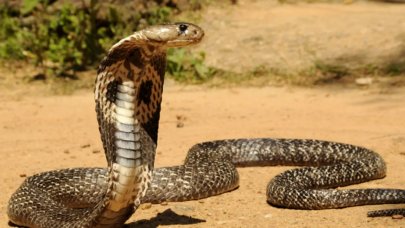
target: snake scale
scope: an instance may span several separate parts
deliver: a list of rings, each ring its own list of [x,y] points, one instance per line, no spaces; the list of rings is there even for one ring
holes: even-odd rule
[[[405,203],[405,190],[397,189],[361,189],[339,190],[335,188],[385,177],[386,167],[383,159],[376,153],[365,148],[339,143],[315,140],[281,139],[245,139],[223,140],[199,143],[190,149],[183,165],[172,167],[154,169],[154,163],[166,61],[166,49],[173,47],[180,47],[198,43],[204,36],[203,30],[197,26],[189,23],[176,23],[152,26],[136,32],[114,44],[99,66],[95,88],[96,110],[100,133],[108,164],[108,168],[76,168],[50,171],[34,175],[26,179],[9,200],[8,215],[11,222],[19,226],[38,227],[121,227],[142,202],[158,203],[165,201],[183,201],[203,198],[223,193],[237,188],[239,179],[236,166],[291,165],[304,167],[293,169],[280,174],[270,181],[267,188],[267,199],[270,204],[282,207],[300,209],[315,209],[338,208],[361,205],[395,203]],[[405,214],[405,208],[372,212],[368,216],[384,216],[396,214]]]

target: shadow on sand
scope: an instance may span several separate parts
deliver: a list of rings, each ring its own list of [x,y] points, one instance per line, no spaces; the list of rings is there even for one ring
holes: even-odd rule
[[[128,228],[134,228],[138,227],[147,228],[155,228],[162,225],[186,225],[195,224],[199,223],[206,222],[205,220],[195,218],[183,215],[179,215],[170,209],[168,209],[163,212],[158,214],[154,217],[148,220],[141,220],[127,224],[123,227]]]

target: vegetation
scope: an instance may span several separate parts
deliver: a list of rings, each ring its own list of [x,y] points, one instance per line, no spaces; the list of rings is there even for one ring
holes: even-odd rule
[[[0,6],[0,40],[5,41],[0,43],[0,60],[6,61],[15,60],[25,61],[35,65],[41,69],[40,77],[35,78],[45,78],[53,75],[73,78],[77,77],[75,72],[95,68],[109,47],[123,37],[145,26],[155,24],[167,22],[183,8],[194,10],[200,7],[198,1],[189,0],[187,6],[179,6],[170,1],[143,1],[127,1],[127,4],[115,4],[94,0],[69,1],[33,0],[22,0],[19,7],[7,5]],[[204,53],[195,54],[185,50],[172,50],[168,56],[168,69],[175,79],[182,81],[198,81],[211,77],[214,71],[204,65]],[[196,78],[192,78],[195,72]]]
[[[207,81],[211,79],[215,74],[219,73],[219,70],[209,67],[204,64],[205,56],[204,52],[197,53],[193,53],[186,49],[171,49],[168,51],[167,64],[167,70],[170,75],[172,75],[175,80],[183,82],[195,83],[199,83]]]
[[[103,56],[111,45],[134,31],[149,25],[172,21],[180,12],[184,12],[181,17],[191,18],[198,21],[198,14],[194,12],[201,8],[202,4],[215,1],[201,1],[189,0],[177,1],[141,0],[137,1],[129,0],[120,0],[118,5],[115,1],[81,0],[66,1],[60,0],[21,0],[17,1],[5,1],[0,7],[0,58],[0,64],[18,61],[20,65],[27,64],[36,66],[41,71],[29,71],[29,82],[39,78],[57,82],[61,93],[71,93],[75,88],[92,87],[94,72],[88,80],[74,80],[80,72],[96,68]],[[389,76],[404,75],[405,69],[404,50],[399,57],[394,57],[385,64],[359,66],[352,63],[345,58],[345,62],[337,60],[326,60],[318,59],[314,61],[312,66],[302,69],[295,69],[291,71],[260,65],[252,69],[239,73],[217,69],[205,65],[205,52],[194,52],[188,49],[172,49],[168,51],[167,64],[167,73],[175,80],[187,83],[200,83],[207,82],[211,85],[250,85],[285,84],[305,85],[324,84],[339,82],[350,82],[360,77]],[[279,0],[280,3],[294,2],[294,0]]]
[[[396,86],[405,85],[403,77],[405,70],[405,61],[400,61],[383,65],[370,65],[356,66],[351,62],[344,64],[339,62],[320,60],[319,59],[314,61],[312,66],[300,70],[296,69],[292,71],[278,68],[273,68],[262,65],[257,66],[252,69],[238,73],[216,69],[213,78],[211,76],[208,84],[212,86],[229,86],[236,85],[253,86],[280,85],[287,85],[309,86],[320,85],[343,84],[351,84],[360,78],[365,78],[379,81],[380,85]],[[360,83],[359,85],[364,85]]]

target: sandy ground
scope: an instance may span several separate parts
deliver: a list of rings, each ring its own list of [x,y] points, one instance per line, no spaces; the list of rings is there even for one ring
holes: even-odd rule
[[[392,64],[405,62],[405,4],[389,4],[380,2],[358,1],[352,4],[329,4],[325,3],[311,4],[280,4],[273,0],[240,0],[238,5],[231,7],[210,7],[205,11],[201,25],[206,31],[206,38],[200,49],[206,53],[208,64],[228,70],[241,71],[259,66],[280,70],[293,73],[300,70],[305,70],[313,66],[314,62],[321,61],[325,63],[342,65],[347,67],[386,66]]]
[[[215,139],[249,137],[300,138],[313,138],[351,143],[373,149],[380,153],[388,163],[387,178],[350,187],[375,187],[404,188],[405,158],[405,88],[370,89],[365,88],[347,89],[329,87],[312,89],[267,87],[257,88],[208,89],[204,87],[182,87],[178,85],[169,85],[165,89],[156,162],[156,167],[176,165],[182,162],[189,147],[198,142]],[[278,5],[273,1],[242,1],[239,6],[208,9],[202,23],[207,33],[206,42],[199,48],[207,52],[207,60],[210,64],[227,69],[242,69],[264,64],[292,69],[311,65],[315,59],[358,60],[363,63],[379,60],[388,62],[393,58],[404,57],[405,5],[382,5],[378,3],[362,3],[350,5],[336,4],[314,4]],[[71,96],[46,96],[36,88],[10,90],[9,88],[20,88],[21,84],[9,85],[13,77],[1,81],[0,101],[0,177],[2,189],[0,196],[0,227],[7,227],[6,204],[9,197],[25,177],[43,171],[71,167],[106,166],[96,122],[92,92],[79,92]],[[240,188],[232,192],[198,201],[154,205],[150,208],[139,209],[129,221],[130,227],[140,225],[150,227],[170,225],[174,227],[367,227],[405,227],[405,219],[379,218],[366,218],[368,210],[401,207],[405,205],[386,205],[357,207],[337,210],[306,211],[275,208],[267,204],[264,193],[267,181],[288,167],[240,168]],[[0,79],[5,79],[1,72]]]
[[[194,144],[202,141],[225,138],[258,137],[314,138],[344,142],[364,146],[378,151],[384,158],[388,165],[387,178],[362,184],[356,187],[377,187],[404,188],[405,156],[405,107],[402,103],[405,99],[405,89],[398,88],[389,92],[368,89],[360,90],[349,90],[329,88],[317,89],[283,88],[259,88],[208,89],[201,87],[181,87],[172,85],[165,88],[160,128],[159,143],[156,163],[157,167],[180,164],[184,158],[188,148]],[[71,167],[106,166],[97,128],[92,93],[86,92],[71,96],[27,97],[18,100],[1,97],[0,117],[0,153],[2,157],[0,161],[0,178],[3,192],[0,196],[0,228],[6,225],[6,203],[10,195],[24,179],[24,176],[47,170]],[[240,168],[240,188],[232,192],[199,201],[153,205],[150,209],[139,209],[129,222],[135,225],[140,223],[145,226],[168,225],[178,226],[184,224],[194,227],[264,227],[269,226],[282,227],[360,227],[381,226],[405,227],[405,219],[379,218],[368,218],[364,215],[370,210],[405,206],[395,205],[366,206],[335,210],[311,211],[292,210],[276,208],[268,205],[264,194],[267,182],[278,173],[287,169],[286,167]],[[179,118],[183,122],[183,127],[178,127]]]

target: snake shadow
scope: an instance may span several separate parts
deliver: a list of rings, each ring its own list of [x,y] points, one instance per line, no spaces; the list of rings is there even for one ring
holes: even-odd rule
[[[188,216],[183,215],[179,215],[170,209],[168,209],[161,213],[158,213],[155,217],[148,220],[146,219],[141,220],[127,224],[124,225],[124,228],[140,228],[138,227],[147,228],[157,228],[158,226],[165,225],[188,225],[206,222],[206,220],[199,219]],[[8,221],[8,226],[11,227],[26,228],[28,227],[21,226],[14,224],[10,221]]]
[[[125,225],[124,227],[127,228],[136,228],[140,227],[145,228],[155,228],[162,225],[188,225],[206,222],[206,220],[199,219],[188,216],[182,215],[180,215],[176,213],[170,209],[168,209],[163,212],[158,214],[154,217],[150,219],[145,219],[130,223]]]

